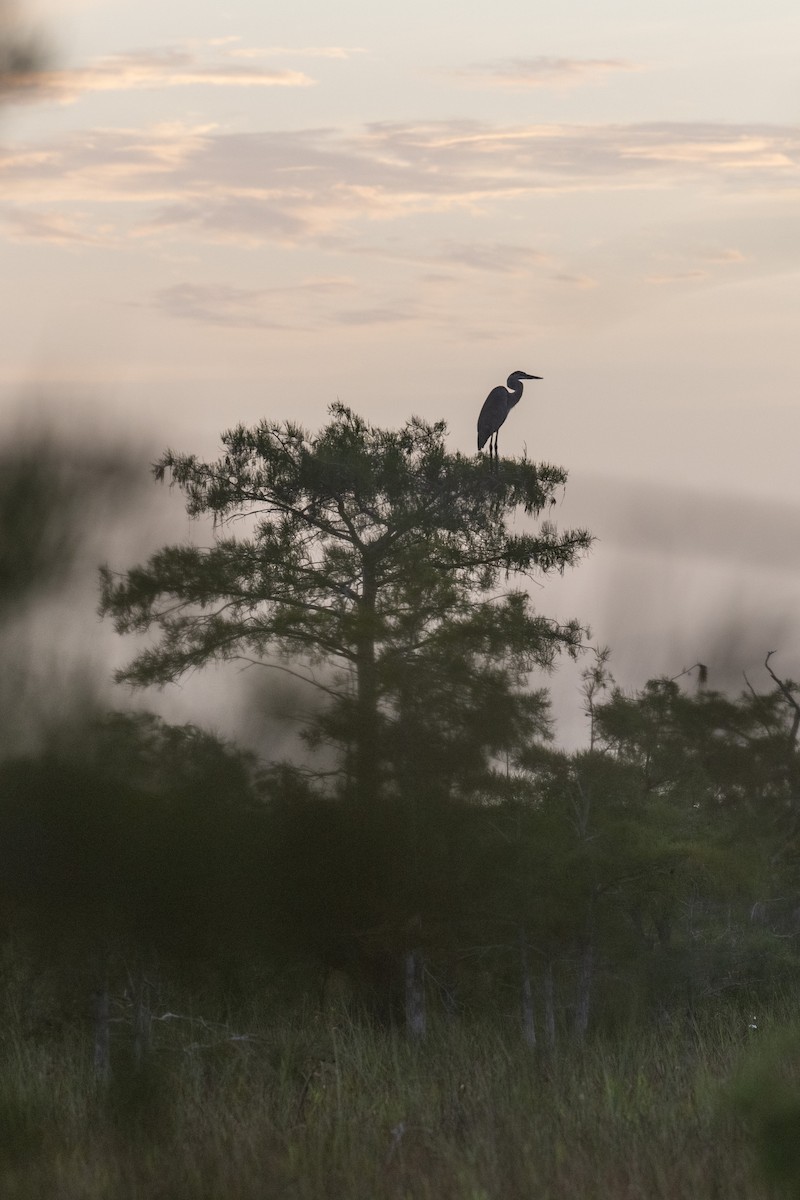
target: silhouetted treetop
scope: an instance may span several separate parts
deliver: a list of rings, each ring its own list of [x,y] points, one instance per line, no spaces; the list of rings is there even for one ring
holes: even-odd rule
[[[377,558],[399,543],[410,547],[424,538],[427,558],[446,568],[487,566],[526,572],[568,565],[563,555],[585,549],[590,541],[585,533],[559,539],[548,525],[536,536],[511,536],[504,516],[520,508],[528,515],[537,515],[553,500],[556,489],[566,483],[566,471],[552,466],[505,459],[501,473],[491,477],[484,462],[447,453],[444,443],[445,422],[429,423],[414,417],[398,431],[375,428],[340,403],[331,408],[333,419],[315,438],[294,422],[262,422],[252,430],[241,426],[224,434],[225,456],[212,464],[168,450],[153,469],[157,479],[169,478],[185,490],[189,515],[209,513],[222,522],[248,511],[261,519],[259,533],[278,545],[301,528],[324,542],[338,543]]]

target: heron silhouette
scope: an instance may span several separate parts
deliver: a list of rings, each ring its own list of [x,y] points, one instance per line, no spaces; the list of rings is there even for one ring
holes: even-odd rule
[[[478,439],[478,451],[482,450],[485,444],[489,440],[490,462],[492,458],[492,437],[494,441],[494,459],[498,458],[497,442],[499,429],[505,421],[509,412],[520,400],[523,390],[523,381],[543,378],[521,371],[514,371],[508,377],[506,387],[499,385],[490,392],[485,401],[480,412],[477,425]]]

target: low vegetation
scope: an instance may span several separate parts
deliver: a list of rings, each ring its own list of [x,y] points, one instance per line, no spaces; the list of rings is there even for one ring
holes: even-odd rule
[[[517,1025],[479,1021],[436,1024],[423,1045],[410,1041],[401,1030],[380,1028],[307,1007],[266,1019],[263,1011],[228,1013],[224,1020],[157,1013],[150,1057],[137,1068],[128,1052],[129,1026],[115,1025],[115,1071],[106,1085],[92,1074],[90,1038],[87,1027],[28,1027],[18,1019],[5,1021],[0,1102],[0,1193],[24,1200],[50,1195],[66,1200],[162,1198],[166,1200],[248,1200],[281,1193],[304,1200],[401,1198],[618,1198],[662,1197],[666,1200],[719,1196],[752,1200],[768,1195],[761,1166],[775,1157],[773,1115],[759,1091],[757,1047],[776,1045],[773,1025],[785,1029],[786,1012],[780,1004],[754,1021],[748,1011],[721,1005],[701,1021],[686,1018],[564,1046],[554,1055],[522,1048]]]

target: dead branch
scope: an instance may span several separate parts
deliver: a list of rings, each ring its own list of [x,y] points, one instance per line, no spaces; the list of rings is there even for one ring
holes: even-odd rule
[[[771,668],[769,661],[775,651],[769,651],[766,656],[764,664],[765,668],[794,713],[789,739],[791,744],[795,744],[800,728],[800,705],[796,699],[788,683],[780,679]]]

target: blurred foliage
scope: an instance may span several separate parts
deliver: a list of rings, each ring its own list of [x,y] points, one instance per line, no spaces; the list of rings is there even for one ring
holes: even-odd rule
[[[0,453],[0,622],[18,617],[23,608],[46,593],[64,584],[96,522],[120,511],[131,499],[138,475],[132,459],[115,446],[81,445],[58,438],[45,430],[22,429],[12,432]]]
[[[783,779],[768,768],[755,821],[748,803],[720,798],[717,744],[703,786],[652,786],[630,747],[604,747],[606,708],[598,701],[596,749],[570,755],[553,748],[541,734],[504,768],[484,770],[480,790],[443,787],[445,777],[425,757],[371,813],[317,786],[313,778],[289,764],[264,767],[251,755],[191,726],[170,726],[151,714],[113,714],[87,722],[80,737],[40,754],[7,759],[0,766],[0,907],[7,937],[20,937],[52,957],[91,962],[100,953],[182,974],[200,965],[246,990],[263,970],[294,973],[302,990],[322,988],[327,973],[347,972],[355,1003],[382,1020],[399,1015],[403,980],[397,966],[410,943],[421,949],[428,965],[432,1002],[467,1011],[489,1004],[513,1011],[517,1003],[521,930],[533,964],[536,1004],[541,1020],[545,967],[553,975],[557,1024],[568,1029],[585,946],[593,947],[592,1011],[599,1026],[701,1011],[726,995],[752,1005],[797,980],[796,865],[784,855]],[[742,698],[728,733],[718,720],[715,740],[737,737],[751,700]],[[607,700],[618,738],[618,695]],[[705,716],[707,699],[684,695],[690,701]],[[673,744],[680,779],[685,758]],[[641,692],[648,712],[654,687]]]
[[[745,1117],[751,1132],[764,1176],[782,1196],[800,1198],[800,1031],[795,1024],[774,1032],[766,1032],[756,1039],[730,1091],[730,1098],[735,1110]]]
[[[89,952],[128,946],[147,956],[156,953],[177,958],[216,953],[216,945],[230,942],[242,906],[247,906],[246,881],[240,877],[241,846],[249,844],[253,831],[248,820],[257,807],[257,782],[252,758],[189,726],[175,729],[151,714],[111,714],[107,719],[85,725],[79,744],[35,756],[8,760],[0,765],[0,859],[6,902],[46,938]]]
[[[32,593],[38,593],[60,582],[73,563],[83,532],[76,511],[82,500],[82,487],[68,477],[69,469],[55,445],[48,440],[34,440],[7,447],[0,461],[0,617],[29,601]]]
[[[45,66],[48,56],[47,48],[40,32],[32,30],[26,20],[27,14],[23,6],[14,0],[0,0],[0,103],[24,96],[34,74]]]

